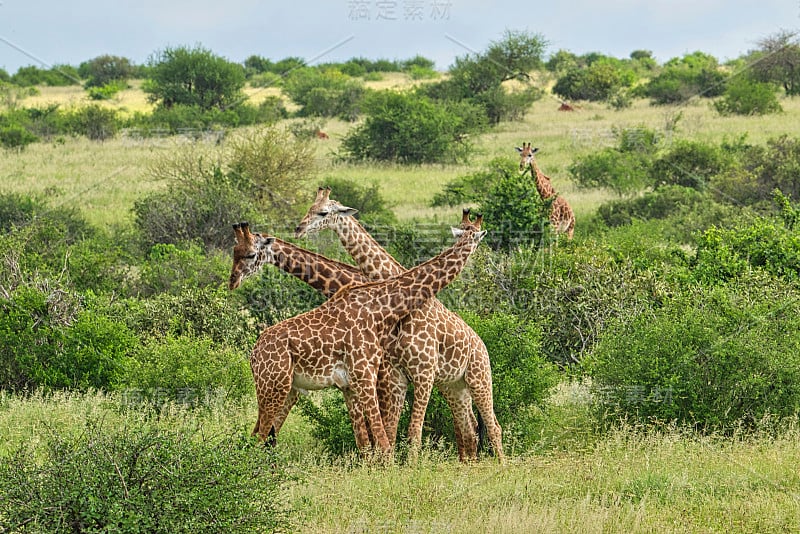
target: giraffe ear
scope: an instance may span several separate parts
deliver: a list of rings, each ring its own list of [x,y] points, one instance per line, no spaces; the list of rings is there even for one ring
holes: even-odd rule
[[[516,151],[517,151],[521,153],[523,150],[523,148],[521,147],[515,147]]]
[[[531,150],[531,154],[534,154],[538,152],[540,148],[536,147]]]
[[[343,216],[354,216],[358,211],[357,209],[344,206],[341,206],[336,209],[338,215]]]
[[[457,238],[464,234],[465,230],[461,229],[462,228],[451,227],[451,232],[453,236]]]
[[[477,242],[479,242],[484,238],[487,233],[487,230],[483,230],[478,232],[477,232],[473,235],[473,239]]]

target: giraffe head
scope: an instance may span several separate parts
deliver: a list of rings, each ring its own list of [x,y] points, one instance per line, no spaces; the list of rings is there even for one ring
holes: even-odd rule
[[[236,242],[233,251],[233,264],[229,284],[229,289],[233,290],[237,288],[245,278],[255,273],[265,263],[271,261],[273,253],[271,247],[276,238],[259,233],[251,233],[247,222],[242,222],[233,225]]]
[[[536,148],[532,148],[530,142],[526,144],[524,142],[522,147],[516,147],[516,149],[520,154],[520,171],[524,171],[527,167],[533,163],[534,154],[540,149]]]
[[[357,213],[356,209],[347,207],[335,200],[330,199],[331,188],[320,187],[317,192],[316,198],[306,214],[295,229],[295,237],[299,238],[317,232],[335,225],[341,217],[350,217]]]
[[[477,245],[483,238],[488,231],[480,229],[482,224],[483,216],[482,214],[477,214],[476,218],[473,222],[470,218],[470,209],[466,207],[463,211],[461,224],[457,227],[451,227],[451,231],[454,237],[458,238],[462,237],[465,233],[471,233],[473,242]]]

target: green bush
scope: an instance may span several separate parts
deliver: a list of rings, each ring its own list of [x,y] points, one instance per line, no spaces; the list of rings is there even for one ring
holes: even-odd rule
[[[106,108],[96,104],[92,104],[78,109],[72,113],[69,119],[73,130],[76,134],[83,135],[92,140],[96,140],[103,141],[114,137],[118,132],[120,125],[116,110]]]
[[[78,72],[81,77],[86,80],[85,86],[87,89],[113,86],[124,88],[127,84],[127,80],[133,76],[134,72],[134,67],[127,58],[105,54],[94,58],[88,61],[83,62],[78,68]]]
[[[27,443],[8,453],[0,464],[0,516],[5,527],[14,532],[115,532],[119,533],[238,532],[276,532],[289,528],[289,517],[282,503],[284,486],[289,479],[276,457],[268,451],[255,449],[249,440],[238,435],[210,436],[201,430],[182,428],[166,430],[142,424],[111,428],[89,420],[82,429],[74,434],[46,431],[37,444]]]
[[[485,343],[491,360],[492,371],[494,410],[503,429],[506,440],[522,439],[528,430],[519,418],[519,414],[525,409],[543,402],[560,378],[554,365],[545,359],[542,348],[543,330],[537,325],[511,314],[497,313],[482,317],[470,312],[460,312],[461,316]]]
[[[755,268],[788,280],[800,281],[800,236],[796,231],[768,219],[761,218],[728,230],[714,227],[707,230],[699,237],[694,262],[694,275],[696,279],[710,284],[721,283],[729,279],[742,275]]]
[[[651,192],[647,192],[642,196],[629,199],[623,199],[602,204],[598,209],[598,216],[608,227],[613,227],[631,223],[633,219],[647,220],[652,219],[664,219],[680,213],[686,210],[693,210],[704,201],[704,195],[694,189],[676,185],[668,185]]]
[[[17,85],[25,87],[26,86],[42,85],[53,86],[67,86],[80,84],[79,74],[76,68],[69,65],[55,65],[46,70],[30,65],[31,66],[20,67],[11,78],[11,82]]]
[[[356,216],[366,227],[387,227],[395,224],[397,220],[394,214],[388,206],[377,182],[365,185],[360,185],[351,180],[340,178],[326,178],[323,183],[332,189],[334,198],[344,205],[358,210]]]
[[[306,67],[292,71],[284,82],[284,91],[300,108],[300,116],[309,116],[337,117],[351,121],[358,117],[362,101],[366,92],[363,84],[336,70],[329,70],[323,71],[317,68]]]
[[[776,188],[792,199],[800,199],[800,138],[793,138],[785,135],[780,137],[769,139],[765,146],[735,146],[728,149],[739,151],[739,157],[737,163],[711,179],[710,189],[719,201],[748,206],[755,205],[775,209],[772,203],[773,192]]]
[[[613,58],[604,58],[585,66],[573,67],[558,79],[552,89],[554,93],[566,99],[573,100],[579,100],[600,101],[607,100],[622,89],[632,86],[636,79],[635,73],[623,63]]]
[[[569,171],[574,182],[579,186],[585,188],[597,188],[602,187],[610,189],[619,195],[627,194],[642,190],[652,184],[650,174],[651,159],[637,153],[620,151],[614,148],[608,147],[587,155],[574,161],[569,167]]]
[[[445,105],[435,103],[426,98],[408,94],[385,91],[373,95],[367,104],[365,121],[350,131],[342,141],[343,158],[352,161],[373,160],[406,163],[429,163],[463,161],[470,154],[471,146],[463,140],[470,127],[460,115],[454,113]]]
[[[128,87],[127,82],[119,80],[114,80],[98,86],[91,86],[87,88],[87,93],[90,99],[95,100],[108,100],[113,98],[118,93]]]
[[[503,179],[518,171],[518,164],[508,158],[495,158],[487,164],[485,169],[466,175],[457,177],[446,184],[441,191],[435,194],[431,203],[432,207],[451,206],[465,206],[482,201],[493,187]]]
[[[657,187],[665,185],[675,185],[692,188],[703,191],[712,177],[726,170],[733,162],[733,158],[725,153],[717,146],[695,141],[680,141],[672,145],[667,152],[656,159],[650,169],[651,181]]]
[[[776,96],[776,87],[769,83],[760,83],[741,76],[729,82],[722,97],[714,103],[715,110],[721,115],[761,115],[780,112],[782,108]]]
[[[151,102],[168,109],[175,105],[197,106],[203,110],[215,108],[223,110],[243,100],[241,91],[245,82],[244,66],[229,61],[198,45],[194,48],[184,47],[168,47],[155,53],[149,60],[149,78],[142,87]]]
[[[117,301],[109,311],[121,324],[125,324],[130,330],[138,333],[143,340],[200,336],[210,339],[216,344],[233,348],[251,348],[258,334],[255,321],[241,312],[237,295],[221,287],[184,289],[180,294],[173,295],[162,293],[146,299],[128,299]]]
[[[199,246],[193,243],[181,243],[180,246],[169,244],[157,244],[152,246],[140,269],[138,280],[134,285],[134,290],[137,295],[147,297],[155,294],[166,293],[177,295],[187,289],[200,289],[208,286],[215,287],[221,286],[227,279],[228,274],[225,269],[230,267],[230,255],[223,256],[217,254],[205,255]]]
[[[240,399],[246,394],[253,394],[253,380],[248,361],[252,343],[238,347],[231,347],[219,344],[198,332],[196,336],[182,335],[175,337],[168,335],[163,338],[152,338],[139,345],[124,362],[115,387],[123,391],[127,403],[134,405],[141,403],[153,403],[157,409],[161,404],[171,401],[190,406],[204,406],[221,401],[225,397]]]
[[[743,424],[750,427],[768,416],[796,416],[800,407],[800,308],[796,290],[778,283],[771,277],[748,275],[720,288],[693,290],[669,300],[658,310],[648,310],[626,321],[620,321],[606,332],[594,350],[588,367],[592,376],[599,417],[604,421],[613,423],[623,420],[629,423],[671,422],[711,431],[731,431]]]
[[[23,150],[28,145],[39,140],[39,138],[22,126],[17,124],[8,125],[0,127],[0,146],[9,149]]]
[[[694,97],[704,97],[709,98],[719,96],[724,92],[727,75],[720,70],[716,58],[700,52],[685,55],[681,58],[674,58],[667,62],[661,72],[650,80],[643,88],[643,94],[659,105],[680,103]]]
[[[253,187],[250,182],[239,177],[224,173],[221,168],[203,160],[193,162],[182,160],[179,154],[173,160],[165,160],[165,165],[154,168],[153,172],[162,175],[170,173],[174,174],[166,192],[152,193],[134,202],[134,221],[146,247],[158,244],[176,244],[200,240],[206,249],[227,249],[232,243],[230,224],[236,220],[259,221],[261,216],[256,213],[251,192]]]
[[[91,301],[82,305],[80,296],[56,285],[48,280],[40,278],[15,288],[8,298],[0,297],[0,389],[19,391],[66,389],[84,390],[109,388],[118,377],[123,359],[135,345],[135,338],[129,330],[115,321]]]
[[[493,249],[508,249],[522,245],[540,246],[547,240],[550,206],[555,197],[543,202],[535,186],[535,181],[531,177],[514,170],[507,174],[493,185],[485,198],[481,200],[478,210],[484,215],[484,228],[489,232],[484,241]]]
[[[600,187],[608,188],[620,195],[632,193],[652,185],[651,168],[656,152],[660,146],[661,136],[656,132],[643,126],[612,129],[617,141],[617,147],[607,147],[578,159],[570,165],[569,170],[574,181],[581,187],[589,188]]]

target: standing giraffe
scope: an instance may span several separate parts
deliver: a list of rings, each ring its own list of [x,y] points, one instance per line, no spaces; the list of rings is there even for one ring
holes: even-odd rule
[[[304,281],[327,297],[330,297],[343,287],[352,283],[365,283],[369,280],[355,267],[328,259],[322,256],[295,246],[272,236],[251,232],[247,222],[233,224],[236,243],[233,250],[233,264],[229,284],[230,291],[238,288],[242,280],[256,273],[267,263],[275,265]],[[350,390],[344,386],[342,390],[351,420],[358,448],[362,450],[370,446],[370,441],[363,441],[368,434],[363,415]],[[291,409],[305,389],[294,383],[281,411],[277,414],[269,431],[269,437],[271,441],[275,439]],[[259,420],[252,433],[259,436]],[[333,385],[340,386],[335,381]]]
[[[472,225],[465,225],[452,231],[458,238],[456,244],[430,260],[396,277],[379,282],[345,286],[330,299],[315,309],[268,327],[261,334],[251,355],[251,366],[255,380],[259,411],[257,427],[259,437],[267,441],[277,415],[281,413],[293,387],[316,389],[333,386],[352,392],[366,419],[376,447],[384,454],[391,455],[392,448],[382,422],[376,388],[378,370],[389,334],[398,321],[433,297],[456,277],[486,232],[480,230],[481,217]],[[356,442],[365,443],[369,436],[359,436]]]
[[[491,371],[488,352],[482,340],[458,315],[450,311],[435,298],[413,311],[390,336],[387,351],[391,366],[385,368],[398,376],[386,382],[393,384],[401,383],[402,387],[382,398],[382,412],[389,439],[394,442],[409,379],[414,385],[414,396],[408,435],[413,452],[421,446],[423,421],[433,386],[437,387],[444,397],[453,413],[456,438],[460,459],[464,461],[477,458],[477,422],[471,406],[474,401],[485,424],[492,447],[499,460],[503,460],[502,431],[494,413]],[[314,202],[296,229],[295,235],[299,237],[328,228],[337,233],[342,244],[364,273],[378,281],[407,272],[356,220],[349,216],[353,210],[330,198],[330,188],[319,188]]]
[[[536,187],[543,201],[553,198],[550,210],[550,224],[555,234],[566,233],[569,240],[573,238],[575,219],[574,213],[566,200],[557,194],[551,183],[551,179],[540,170],[535,160],[534,154],[538,152],[538,148],[531,148],[531,143],[523,143],[523,147],[515,147],[520,154],[520,171],[524,172],[530,169],[532,177],[534,178]]]

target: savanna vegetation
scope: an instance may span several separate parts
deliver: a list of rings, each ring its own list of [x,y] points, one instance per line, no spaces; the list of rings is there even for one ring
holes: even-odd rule
[[[798,523],[798,414],[800,403],[800,147],[794,37],[780,32],[727,65],[700,51],[658,64],[646,49],[625,58],[550,50],[542,35],[509,31],[484,51],[460,57],[447,73],[437,73],[423,56],[397,61],[354,58],[342,64],[306,65],[299,57],[274,60],[255,55],[237,64],[199,46],[156,51],[145,66],[106,54],[75,67],[27,68],[0,78],[0,169],[0,532],[187,531],[441,532],[596,531],[793,531]],[[270,267],[235,291],[228,291],[232,223],[241,221],[288,240],[319,185],[331,185],[335,199],[358,209],[362,223],[400,262],[409,267],[442,251],[464,205],[482,211],[490,234],[458,279],[438,297],[483,337],[492,359],[496,413],[503,428],[508,464],[498,466],[487,449],[476,466],[457,463],[450,412],[438,393],[431,400],[424,427],[425,449],[417,462],[408,462],[402,443],[391,466],[359,459],[340,393],[328,390],[305,397],[292,412],[274,451],[257,447],[250,434],[257,410],[247,357],[261,328],[312,308],[323,300],[310,287]],[[577,215],[575,238],[570,242],[549,229],[548,209],[530,178],[520,175],[515,148],[525,141],[540,147],[538,162]],[[297,244],[350,262],[335,238],[326,234]],[[577,110],[557,110],[564,99]]]

